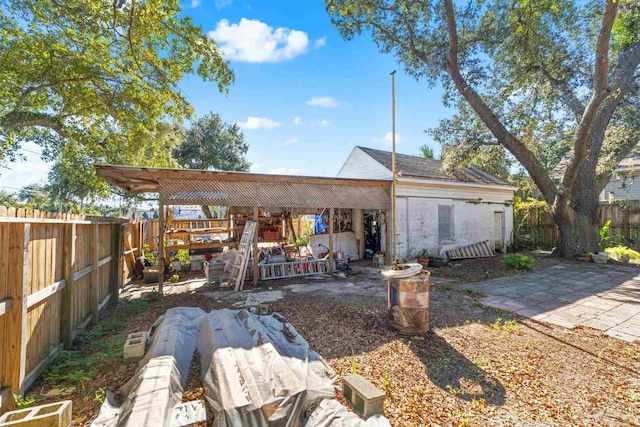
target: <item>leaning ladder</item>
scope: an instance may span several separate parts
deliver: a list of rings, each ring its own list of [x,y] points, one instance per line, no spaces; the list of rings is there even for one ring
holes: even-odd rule
[[[229,286],[235,285],[235,291],[241,290],[243,287],[243,283],[245,278],[247,266],[256,227],[256,221],[250,220],[246,222],[240,242],[237,248],[236,256],[231,271],[229,282]]]
[[[490,257],[495,256],[488,244],[489,240],[485,241],[479,242],[459,247],[458,248],[446,251],[446,254],[449,259],[462,259],[471,258]]]

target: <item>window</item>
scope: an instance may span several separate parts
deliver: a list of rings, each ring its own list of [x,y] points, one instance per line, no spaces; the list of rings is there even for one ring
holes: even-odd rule
[[[440,241],[454,240],[453,219],[453,206],[439,205],[438,208],[438,236]]]

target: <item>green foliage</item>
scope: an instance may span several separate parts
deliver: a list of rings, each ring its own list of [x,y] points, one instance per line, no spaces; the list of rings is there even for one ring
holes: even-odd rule
[[[311,237],[313,234],[312,226],[311,225],[308,221],[304,221],[303,223],[304,229],[301,236],[297,236],[296,241],[296,245],[300,246],[309,245],[310,245],[311,241]]]
[[[514,254],[509,254],[502,257],[502,263],[507,269],[514,270],[534,270],[535,258],[516,253]]]
[[[177,251],[176,256],[175,258],[180,261],[183,265],[188,265],[190,261],[189,249],[181,249]]]
[[[127,318],[140,314],[146,311],[149,305],[149,301],[142,299],[134,299],[127,302],[127,303],[123,308]]]
[[[510,320],[504,320],[501,318],[497,318],[490,326],[493,330],[500,331],[505,331],[511,333],[515,333],[519,331],[519,325],[518,321],[514,319]]]
[[[617,261],[622,262],[629,262],[629,260],[633,260],[640,259],[640,252],[629,248],[625,246],[615,246],[613,247],[609,247],[605,249],[605,252],[609,253],[611,258]]]
[[[146,243],[143,244],[143,249],[144,257],[148,260],[151,265],[155,265],[156,260],[155,256],[151,250],[150,245]]]
[[[420,153],[419,156],[425,158],[431,159],[435,159],[434,152],[433,148],[426,144],[422,144],[419,148]]]
[[[25,409],[34,406],[37,401],[44,399],[45,397],[32,394],[30,394],[23,396],[18,395],[14,394],[13,396],[17,409]]]
[[[21,142],[31,140],[42,145],[47,154],[55,156],[60,147],[70,143],[85,147],[92,157],[124,160],[139,156],[149,142],[158,122],[168,119],[179,121],[191,115],[193,110],[178,85],[185,75],[196,74],[206,81],[215,82],[220,91],[225,91],[234,78],[213,40],[189,18],[182,15],[179,0],[157,2],[116,2],[109,6],[98,0],[70,0],[61,3],[53,0],[6,0],[0,13],[0,42],[4,48],[0,66],[0,123],[3,135],[0,157],[4,157],[18,148]]]
[[[547,205],[544,201],[531,198],[524,200],[517,196],[514,199],[514,244],[518,247],[522,247],[528,249],[539,249],[542,245],[540,236],[535,233],[530,232],[530,227],[537,227],[537,220],[541,213],[547,213],[548,209]]]
[[[611,224],[611,220],[608,220],[599,231],[598,240],[598,244],[602,252],[609,248],[617,244],[620,240],[622,236],[616,235],[609,235],[609,231]]]
[[[244,140],[244,136],[237,123],[224,123],[219,114],[210,113],[199,119],[186,129],[184,141],[173,151],[173,156],[181,167],[191,169],[207,169],[231,171],[248,171],[251,164],[246,159],[246,154],[248,150],[248,146]]]
[[[179,275],[177,274],[172,274],[174,275],[170,276],[169,281],[171,283],[178,283],[180,279]]]

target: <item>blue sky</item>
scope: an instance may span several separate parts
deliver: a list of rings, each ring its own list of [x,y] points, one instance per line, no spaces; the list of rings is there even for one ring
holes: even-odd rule
[[[441,105],[441,88],[432,89],[424,82],[418,82],[404,73],[403,68],[391,54],[381,54],[367,33],[347,43],[332,26],[322,0],[289,1],[211,0],[186,0],[182,10],[215,39],[226,54],[236,75],[236,81],[229,89],[228,95],[220,94],[214,84],[202,82],[197,76],[187,76],[180,86],[200,117],[209,112],[220,113],[225,121],[242,123],[246,139],[250,146],[248,154],[254,172],[334,176],[353,147],[359,145],[390,150],[391,124],[391,89],[390,72],[396,69],[396,132],[398,136],[397,152],[416,155],[419,145],[426,143],[440,151],[424,130],[437,125],[438,120],[452,113]],[[2,171],[2,186],[17,188],[44,179],[49,166],[31,152],[23,151],[28,161],[9,164],[10,170]],[[24,149],[39,152],[38,147],[27,144]]]

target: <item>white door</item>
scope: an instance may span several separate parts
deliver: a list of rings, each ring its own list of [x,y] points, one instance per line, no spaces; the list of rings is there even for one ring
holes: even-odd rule
[[[504,242],[504,229],[505,221],[504,212],[494,212],[494,234],[495,250],[503,250]]]

